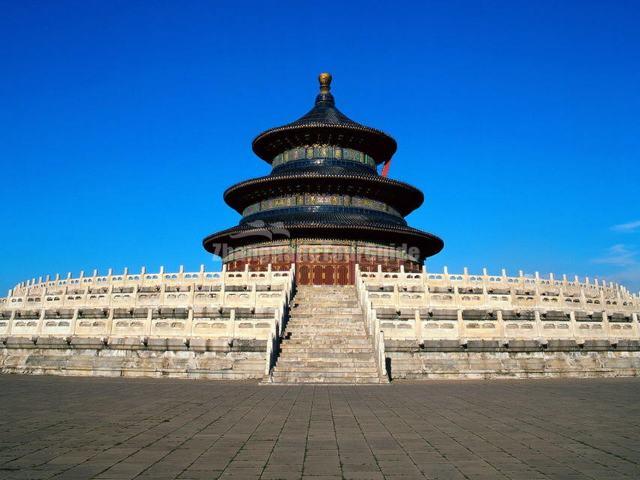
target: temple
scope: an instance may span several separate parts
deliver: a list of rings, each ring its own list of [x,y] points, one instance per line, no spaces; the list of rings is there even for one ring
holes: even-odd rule
[[[292,264],[296,264],[296,280],[298,284],[343,285],[355,283],[355,264],[363,271],[375,271],[379,265],[386,271],[396,271],[402,266],[408,272],[420,272],[425,259],[443,249],[443,241],[434,235],[409,227],[404,217],[423,204],[423,193],[415,187],[378,174],[377,166],[389,163],[397,147],[396,140],[381,131],[354,122],[337,109],[330,89],[332,77],[327,72],[319,75],[320,91],[311,110],[295,122],[267,130],[256,137],[252,144],[254,153],[273,167],[269,175],[245,181],[228,188],[224,194],[225,202],[242,215],[239,225],[209,236],[202,241],[207,251],[221,256],[229,271],[244,270],[247,265],[253,270],[266,270],[269,264],[275,269],[288,269]]]

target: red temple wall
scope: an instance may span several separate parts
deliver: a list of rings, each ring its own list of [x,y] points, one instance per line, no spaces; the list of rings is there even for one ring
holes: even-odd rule
[[[252,270],[266,270],[270,263],[272,270],[287,270],[293,262],[296,266],[296,280],[298,284],[331,285],[346,285],[355,283],[355,265],[359,263],[361,271],[376,271],[379,265],[383,271],[398,271],[402,265],[407,272],[419,272],[422,268],[422,262],[405,258],[399,258],[398,251],[389,247],[378,247],[378,253],[354,253],[358,250],[343,244],[333,246],[324,244],[321,252],[315,253],[318,248],[318,244],[297,249],[293,248],[283,253],[282,248],[276,249],[263,248],[259,249],[252,254],[226,261],[225,265],[229,271],[235,271],[244,270],[247,266]]]

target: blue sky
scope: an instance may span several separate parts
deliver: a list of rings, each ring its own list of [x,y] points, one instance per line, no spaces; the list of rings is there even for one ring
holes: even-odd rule
[[[2,240],[0,244],[0,289],[5,290],[18,281],[48,273],[165,266],[170,269],[220,266],[200,247],[203,236],[237,223],[238,215],[222,202],[222,191],[234,182],[268,173],[268,166],[251,153],[250,142],[260,131],[295,119],[309,110],[316,93],[318,72],[331,71],[337,106],[353,119],[389,132],[400,144],[389,175],[416,185],[425,192],[425,205],[408,218],[412,225],[441,235],[446,249],[428,262],[428,269],[508,270],[601,277],[640,289],[640,28],[640,4],[632,1],[387,2],[357,2],[89,1],[67,2],[2,1],[0,21],[0,143]]]

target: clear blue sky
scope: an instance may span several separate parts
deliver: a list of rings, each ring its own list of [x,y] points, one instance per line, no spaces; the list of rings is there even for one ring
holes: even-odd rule
[[[632,1],[395,2],[384,7],[374,2],[0,1],[0,127],[1,205],[0,286],[2,292],[18,281],[47,273],[140,266],[195,269],[202,263],[213,269],[219,266],[200,246],[204,236],[237,223],[238,215],[222,202],[222,191],[234,182],[268,173],[268,166],[251,153],[250,142],[262,130],[293,120],[310,109],[316,93],[318,72],[331,71],[338,108],[355,120],[388,131],[400,143],[389,176],[415,184],[425,192],[425,206],[408,218],[412,225],[436,233],[445,240],[445,250],[428,262],[429,269],[481,269],[589,275],[619,281],[640,290],[640,3]]]

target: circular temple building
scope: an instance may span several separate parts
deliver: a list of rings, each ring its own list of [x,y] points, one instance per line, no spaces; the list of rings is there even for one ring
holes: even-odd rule
[[[319,76],[320,90],[313,107],[307,114],[294,122],[267,130],[253,140],[253,152],[272,166],[271,174],[233,185],[224,192],[225,202],[243,216],[238,226],[208,236],[203,242],[206,250],[222,257],[228,271],[245,270],[266,270],[270,264],[274,269],[288,269],[292,264],[296,264],[296,280],[298,284],[333,285],[354,284],[357,263],[362,271],[376,270],[380,264],[384,271],[398,271],[402,266],[406,272],[420,272],[425,259],[443,249],[443,241],[435,235],[408,226],[405,217],[421,205],[424,198],[421,191],[413,186],[378,175],[378,167],[389,162],[397,147],[396,141],[384,132],[354,122],[336,108],[334,98],[330,91],[331,75],[324,73]]]

